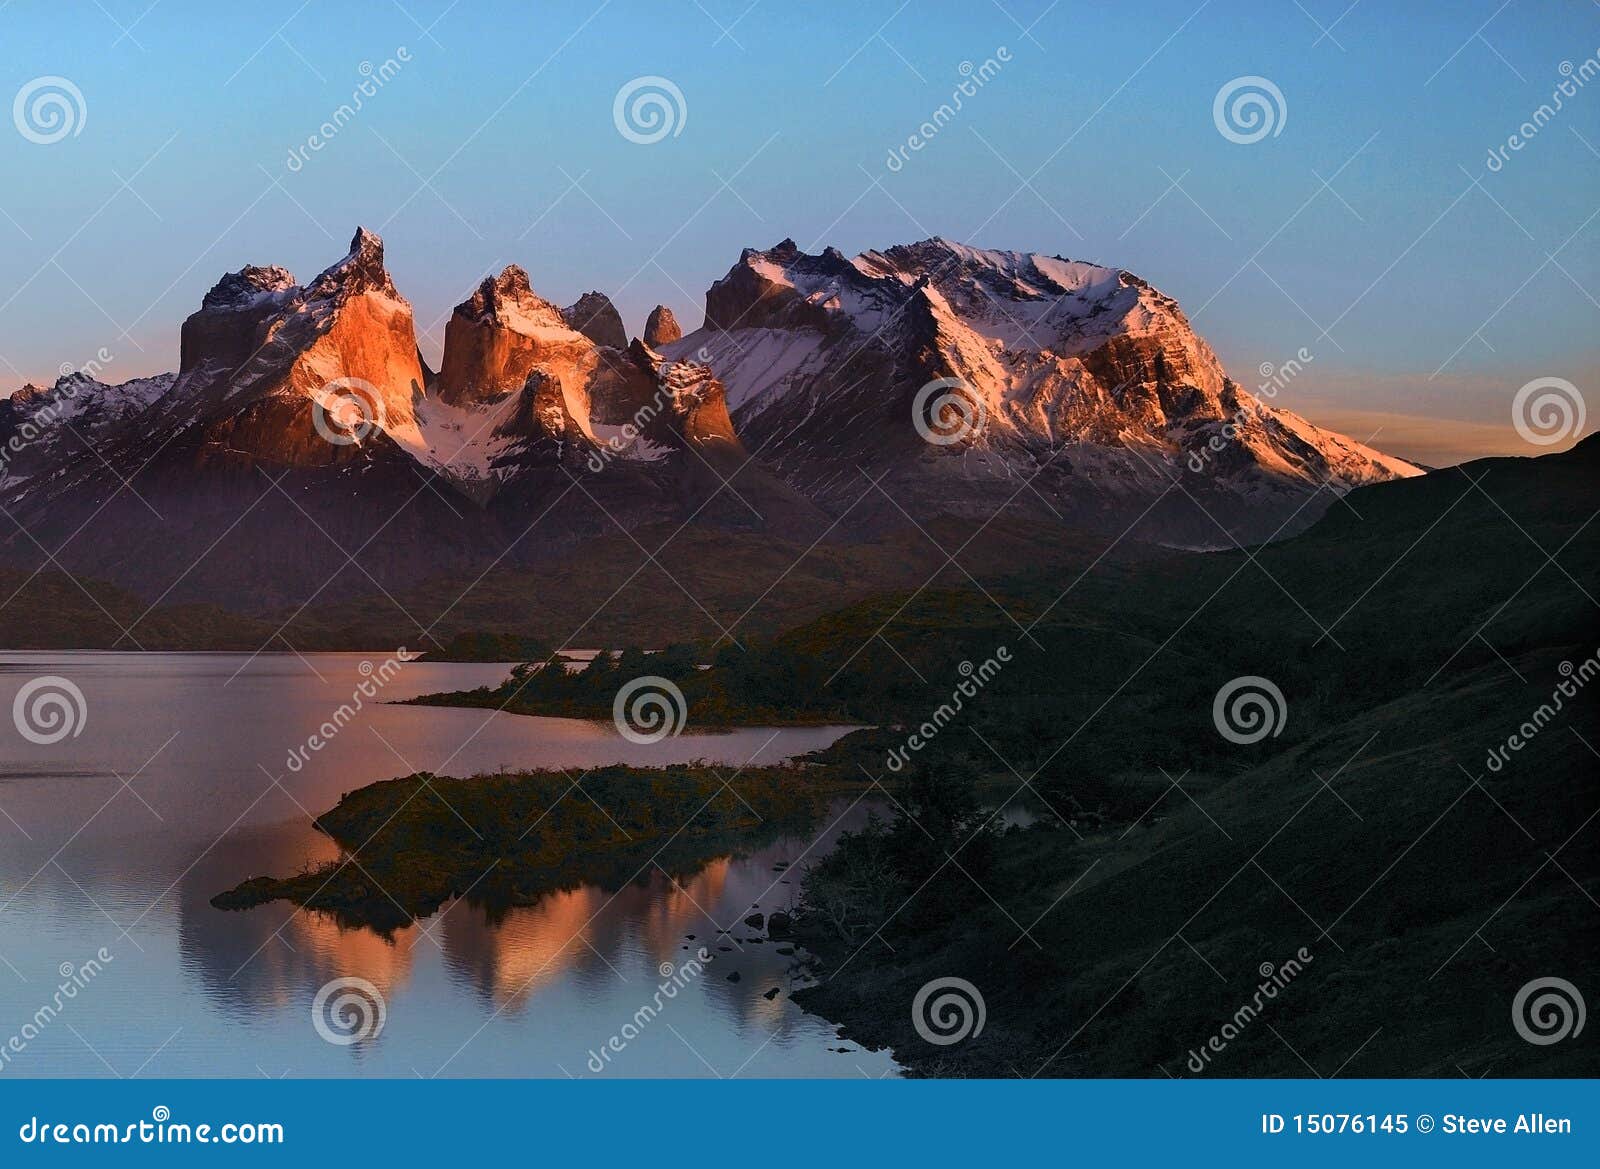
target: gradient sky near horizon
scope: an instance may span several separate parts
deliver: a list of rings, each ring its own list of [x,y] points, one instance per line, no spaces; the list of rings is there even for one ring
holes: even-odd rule
[[[109,352],[104,381],[175,368],[179,325],[219,275],[248,263],[283,264],[304,281],[342,255],[358,222],[384,236],[390,272],[415,307],[423,353],[436,364],[448,312],[486,274],[520,262],[541,294],[564,305],[592,287],[611,294],[633,334],[657,301],[695,328],[705,290],[746,248],[791,237],[811,251],[831,243],[847,253],[937,235],[982,246],[1046,252],[1128,268],[1176,298],[1237,380],[1255,386],[1258,366],[1312,354],[1277,402],[1398,453],[1437,463],[1489,452],[1536,453],[1509,425],[1514,392],[1533,377],[1564,377],[1600,410],[1600,75],[1495,171],[1486,164],[1564,79],[1600,54],[1600,8],[1586,0],[1247,4],[1222,0],[1093,4],[1024,0],[791,4],[770,0],[524,4],[419,0],[220,6],[179,0],[11,1],[0,8],[0,95],[9,99],[42,75],[69,78],[84,98],[77,133],[45,145],[0,122],[0,394]],[[679,132],[651,145],[629,141],[612,121],[617,91],[646,74],[669,78],[684,95]],[[1250,145],[1228,141],[1213,122],[1213,99],[1234,77],[1271,78],[1287,110],[1276,133]],[[1003,47],[1011,59],[896,171],[887,162],[964,78]],[[353,94],[363,68],[398,56],[409,56],[352,120],[294,170],[288,160]]]

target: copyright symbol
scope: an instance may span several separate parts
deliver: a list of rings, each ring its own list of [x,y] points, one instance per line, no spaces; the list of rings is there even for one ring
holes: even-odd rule
[[[1417,1120],[1417,1128],[1419,1132],[1426,1133],[1431,1132],[1434,1127],[1434,1119],[1431,1115],[1425,1114],[1420,1114]]]

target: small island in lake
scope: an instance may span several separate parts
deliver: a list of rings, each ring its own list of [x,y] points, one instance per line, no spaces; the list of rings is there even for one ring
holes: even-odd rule
[[[422,773],[372,784],[349,794],[313,822],[342,848],[339,859],[288,877],[256,876],[211,899],[222,910],[246,909],[280,899],[333,914],[344,924],[388,932],[431,914],[451,898],[460,897],[497,907],[533,904],[546,893],[588,882],[620,887],[654,864],[671,874],[692,872],[709,860],[747,849],[783,831],[812,825],[831,799],[867,784],[838,779],[832,771],[799,766],[770,766],[736,771],[687,764],[654,770],[609,766],[577,776],[557,769],[459,779]]]

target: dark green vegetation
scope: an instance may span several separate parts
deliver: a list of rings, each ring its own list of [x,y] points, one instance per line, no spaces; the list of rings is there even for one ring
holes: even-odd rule
[[[1012,573],[1020,562],[1077,572],[1101,552],[1102,538],[1001,520],[982,528],[970,521],[938,520],[928,525],[928,535],[900,534],[874,542],[828,541],[811,548],[754,534],[645,528],[586,541],[535,567],[495,570],[474,581],[441,578],[393,594],[324,591],[305,606],[242,615],[203,605],[162,606],[111,585],[85,580],[83,589],[58,571],[29,575],[0,568],[0,600],[29,583],[11,604],[0,606],[0,647],[11,649],[149,649],[274,650],[390,650],[398,643],[439,660],[454,660],[459,638],[504,635],[544,647],[657,645],[665,629],[677,640],[710,644],[727,632],[740,641],[774,634],[888,588],[913,588],[932,574],[951,584],[968,580],[934,543],[953,549],[971,540],[962,557],[963,566],[986,583]],[[1148,552],[1130,543],[1114,557],[1141,557]],[[487,660],[514,660],[543,656],[525,652],[501,659],[496,650]]]
[[[599,652],[580,669],[568,669],[557,655],[520,664],[501,685],[466,691],[421,695],[408,704],[486,708],[518,714],[597,719],[612,719],[618,690],[630,680],[646,676],[664,677],[683,691],[694,725],[700,729],[738,725],[814,724],[847,720],[846,703],[821,694],[797,695],[793,681],[804,673],[804,659],[780,645],[765,645],[757,651],[728,645],[717,651],[679,643],[651,653],[633,646],[618,653]],[[699,663],[712,656],[715,668],[703,671]]]
[[[421,774],[373,784],[349,794],[314,823],[342,847],[341,859],[287,878],[254,877],[212,899],[218,909],[244,909],[280,899],[334,914],[342,923],[387,932],[435,912],[448,898],[461,897],[494,908],[531,904],[547,893],[591,882],[619,888],[657,865],[673,877],[687,877],[711,859],[754,846],[784,830],[807,826],[842,788],[799,766],[747,769],[730,779],[709,766],[676,766],[649,772],[611,766],[575,779],[560,770],[460,779]]]
[[[1555,976],[1591,989],[1600,936],[1596,680],[1548,717],[1537,714],[1567,674],[1599,651],[1600,439],[1571,451],[1537,460],[1499,459],[1354,492],[1304,535],[1268,547],[1213,554],[1068,555],[1051,564],[1019,555],[982,587],[951,587],[950,572],[913,591],[874,595],[783,633],[751,633],[699,672],[689,651],[596,666],[589,678],[523,670],[515,709],[609,717],[613,689],[642,667],[677,678],[689,702],[689,724],[820,719],[874,723],[790,774],[814,784],[881,777],[897,802],[895,817],[851,836],[805,877],[805,934],[827,963],[824,981],[799,1000],[925,1075],[1188,1075],[1214,1035],[1203,1075],[1578,1075],[1600,1071],[1595,1029],[1547,1047],[1527,1043],[1512,1026],[1511,1003],[1522,985]],[[411,788],[356,793],[321,822],[367,866],[383,864],[418,913],[482,877],[500,897],[533,897],[581,847],[590,868],[627,870],[641,845],[727,851],[742,810],[688,817],[710,778],[693,769],[612,773],[623,836],[590,810],[506,874],[494,863],[559,792],[561,777],[471,781],[496,793],[463,820],[505,823],[494,840],[479,840],[442,804]],[[987,1003],[984,1032],[948,1047],[928,1044],[911,1024],[918,988],[947,976],[970,980]],[[1220,688],[1245,675],[1271,679],[1287,709],[1277,734],[1243,745],[1220,735],[1211,708]],[[244,887],[228,897],[277,895],[359,916],[375,897],[348,865],[338,899],[324,899],[319,878]],[[1281,969],[1304,948],[1311,958],[1273,998],[1254,1008],[1263,968]],[[1002,832],[985,810],[1010,799],[1030,806],[1039,822]],[[354,817],[375,828],[399,804],[407,831],[364,843]],[[1485,759],[1515,734],[1527,740],[1496,770]],[[485,705],[494,691],[433,700]],[[888,762],[915,731],[923,746]]]
[[[957,677],[955,664],[1004,641],[1018,658],[914,759],[897,822],[853,835],[808,877],[809,927],[832,972],[800,1001],[927,1074],[1182,1075],[1214,1034],[1225,1044],[1198,1067],[1204,1075],[1595,1075],[1600,1062],[1592,1035],[1535,1047],[1512,1028],[1511,1002],[1524,983],[1553,975],[1590,988],[1600,947],[1596,679],[1549,720],[1537,715],[1568,671],[1600,651],[1594,594],[1600,578],[1600,440],[1538,461],[1501,459],[1357,492],[1304,536],[1253,552],[1203,556],[1065,582],[1057,580],[996,597],[1010,615],[979,597],[928,593],[913,599],[882,634],[930,681],[923,702],[938,703]],[[926,981],[954,975],[978,985],[988,1007],[983,1034],[950,1047],[927,1044],[912,1027],[911,1000]],[[1283,733],[1249,746],[1223,740],[1212,723],[1212,697],[1230,678],[1269,676],[1287,697]],[[850,697],[858,717],[897,708],[921,719],[897,688],[917,685],[888,652],[865,651],[827,690]],[[1049,808],[1035,827],[998,834],[962,792],[972,771],[1031,782]],[[906,600],[887,597],[799,631],[791,643],[831,671]],[[1305,946],[1313,961],[1242,1027],[1235,1013],[1254,1000],[1262,966],[1280,967]],[[1537,717],[1542,728],[1496,772],[1485,759]]]
[[[257,649],[273,635],[274,625],[251,620],[210,605],[152,606],[125,590],[96,580],[74,579],[53,570],[36,574],[0,568],[0,646],[9,649],[199,650],[221,648]]]
[[[454,634],[440,647],[427,650],[421,660],[443,662],[521,662],[546,659],[550,652],[549,647],[536,639],[511,633],[502,633],[475,630]]]

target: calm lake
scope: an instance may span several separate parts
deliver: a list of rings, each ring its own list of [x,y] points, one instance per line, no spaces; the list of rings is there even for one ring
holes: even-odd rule
[[[420,770],[458,776],[536,766],[582,769],[616,762],[645,765],[701,759],[731,767],[774,761],[830,744],[847,728],[748,729],[714,735],[686,733],[650,746],[626,742],[609,723],[370,703],[296,772],[286,762],[383,661],[385,654],[260,655],[0,652],[0,1048],[19,1040],[0,1065],[4,1076],[595,1076],[590,1054],[622,1035],[601,1076],[879,1076],[899,1070],[889,1054],[865,1052],[789,1001],[794,961],[738,923],[750,912],[789,908],[797,891],[780,863],[815,858],[870,809],[842,802],[812,837],[777,841],[742,859],[722,858],[676,889],[659,870],[620,891],[586,884],[496,916],[462,901],[388,939],[279,903],[236,914],[212,909],[208,899],[253,874],[285,875],[336,855],[308,821],[355,787]],[[381,992],[385,1014],[379,1034],[347,1045],[327,1041],[312,1021],[317,991],[336,978],[363,978]],[[48,675],[68,679],[85,697],[81,732],[48,744],[30,741],[12,723],[18,691]],[[500,682],[508,665],[407,663],[379,694],[380,701]],[[63,966],[75,971],[104,949],[111,961],[58,1004]],[[678,989],[643,1026],[632,1026],[641,1007],[654,1001],[669,963]],[[681,964],[704,944],[718,959],[694,977]]]

